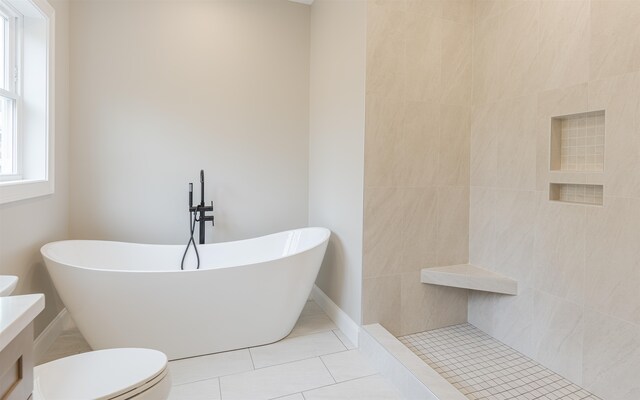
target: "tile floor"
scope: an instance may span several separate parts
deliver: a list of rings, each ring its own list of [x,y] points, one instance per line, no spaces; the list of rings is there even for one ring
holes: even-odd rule
[[[470,324],[463,324],[409,335],[397,338],[471,400],[480,399],[501,400],[512,399],[559,399],[576,400],[580,399],[599,400],[597,397],[513,349],[498,341]]]
[[[387,380],[376,373],[314,301],[308,301],[291,335],[281,341],[268,345],[185,359],[170,362],[173,385],[170,400],[242,400],[279,399],[283,400],[374,399],[402,399],[399,391]],[[63,333],[47,352],[46,361],[90,350],[78,330]]]

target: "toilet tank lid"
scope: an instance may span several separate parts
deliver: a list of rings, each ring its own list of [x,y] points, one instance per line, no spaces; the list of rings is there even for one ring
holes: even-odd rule
[[[139,348],[119,348],[87,352],[49,362],[38,366],[34,368],[34,399],[109,399],[135,389],[162,373],[167,365],[167,358],[165,354],[155,350]]]

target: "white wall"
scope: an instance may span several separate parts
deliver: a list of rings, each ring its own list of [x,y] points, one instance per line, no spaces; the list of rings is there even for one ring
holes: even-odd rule
[[[198,182],[199,169],[205,169],[207,185],[206,199],[216,202],[216,228],[208,231],[208,241],[222,241],[250,237],[306,225],[308,214],[309,7],[284,0],[256,1],[74,2],[71,6],[71,129],[70,164],[71,198],[70,235],[75,238],[91,238],[154,243],[185,243],[188,235],[187,183]]]
[[[68,3],[54,1],[50,3],[55,9],[56,26],[55,57],[55,91],[56,95],[55,108],[55,193],[52,195],[0,205],[0,274],[16,275],[20,278],[15,294],[44,293],[46,298],[46,308],[35,321],[35,335],[39,334],[59,312],[63,307],[52,284],[41,257],[39,248],[48,242],[65,239],[68,233],[68,148],[69,130],[68,87],[69,83],[68,58]]]
[[[366,3],[358,1],[342,1],[316,0],[311,7],[310,120],[309,153],[309,224],[328,227],[333,233],[317,284],[331,299],[357,323],[361,323],[362,250],[363,214],[365,81],[366,37]]]

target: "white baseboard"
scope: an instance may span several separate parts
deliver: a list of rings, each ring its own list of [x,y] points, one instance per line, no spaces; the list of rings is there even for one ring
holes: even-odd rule
[[[352,343],[357,347],[359,338],[360,326],[355,322],[341,309],[317,286],[314,284],[311,294],[312,299],[316,302]]]
[[[65,307],[38,336],[34,341],[34,358],[37,365],[44,357],[47,351],[64,330],[73,323],[69,313]]]

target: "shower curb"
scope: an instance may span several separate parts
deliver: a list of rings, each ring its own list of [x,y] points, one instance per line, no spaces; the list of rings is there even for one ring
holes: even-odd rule
[[[362,326],[359,337],[359,352],[377,369],[380,374],[390,380],[401,392],[408,399],[447,400],[469,400],[463,394],[410,350],[378,323]]]

